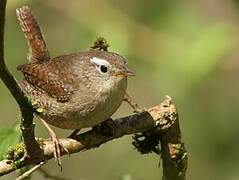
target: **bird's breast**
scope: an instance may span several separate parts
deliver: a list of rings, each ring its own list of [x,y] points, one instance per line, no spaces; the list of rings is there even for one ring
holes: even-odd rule
[[[65,129],[77,129],[95,126],[111,117],[114,112],[118,109],[122,102],[124,97],[127,85],[127,79],[123,78],[113,85],[110,82],[95,88],[90,88],[85,91],[84,89],[74,92],[69,102],[62,103],[55,100],[48,96],[39,97],[34,99],[43,107],[44,111],[40,116],[46,121],[50,124]]]

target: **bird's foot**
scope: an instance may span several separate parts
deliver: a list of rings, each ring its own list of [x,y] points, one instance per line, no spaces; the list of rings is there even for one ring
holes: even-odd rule
[[[54,133],[49,133],[50,136],[54,146],[54,152],[53,150],[54,156],[54,158],[61,170],[62,172],[62,168],[61,155],[62,151],[64,151],[68,154],[70,154],[67,148],[64,147],[62,143],[61,144],[55,133],[53,132]]]
[[[44,120],[40,118],[41,121],[48,131],[50,137],[53,143],[53,147],[54,149],[53,151],[54,157],[57,163],[61,170],[62,171],[61,153],[63,150],[64,151],[69,154],[69,151],[60,143],[58,138],[57,137],[55,133],[52,129]],[[62,151],[60,150],[62,149]]]
[[[54,146],[54,152],[53,150],[55,160],[60,168],[62,172],[62,167],[61,156],[61,152],[59,139],[57,137],[55,133],[49,133],[50,136]]]

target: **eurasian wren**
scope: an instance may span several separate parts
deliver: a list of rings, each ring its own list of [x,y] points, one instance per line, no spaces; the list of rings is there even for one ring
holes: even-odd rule
[[[65,129],[77,129],[94,126],[108,119],[118,108],[122,102],[126,91],[127,83],[127,76],[134,74],[128,70],[127,64],[124,58],[118,54],[106,51],[106,47],[99,49],[93,49],[86,52],[63,55],[50,59],[47,47],[39,27],[31,11],[26,5],[21,8],[17,9],[17,15],[22,30],[25,34],[30,49],[27,64],[20,65],[17,69],[21,71],[25,77],[21,82],[21,87],[31,101],[41,109],[37,114],[43,120],[52,125]],[[59,155],[57,151],[57,159]]]

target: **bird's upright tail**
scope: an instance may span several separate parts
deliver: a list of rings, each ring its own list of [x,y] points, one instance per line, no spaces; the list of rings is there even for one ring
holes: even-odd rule
[[[26,39],[27,39],[29,48],[28,57],[29,62],[34,62],[32,63],[38,62],[42,62],[47,61],[50,59],[49,54],[43,35],[39,26],[37,22],[32,13],[31,9],[27,6],[23,6],[20,8],[16,9],[16,14],[18,19],[20,23],[21,28],[25,35]]]

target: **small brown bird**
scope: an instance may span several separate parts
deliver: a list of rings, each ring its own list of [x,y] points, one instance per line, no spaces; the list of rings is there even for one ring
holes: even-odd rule
[[[55,134],[47,123],[65,129],[77,129],[94,126],[108,119],[118,108],[122,102],[126,93],[127,81],[127,76],[135,75],[128,69],[125,59],[121,56],[115,53],[94,49],[87,52],[77,53],[59,56],[55,58],[50,59],[47,47],[39,27],[28,6],[24,6],[16,10],[18,19],[20,23],[22,31],[24,32],[30,48],[28,59],[29,63],[18,66],[17,69],[22,72],[25,78],[21,82],[21,86],[23,90],[32,102],[38,107],[38,115],[50,133],[55,146],[55,156],[58,160],[58,164],[61,164],[60,159],[60,150],[58,141]],[[106,48],[100,48],[105,50]]]

